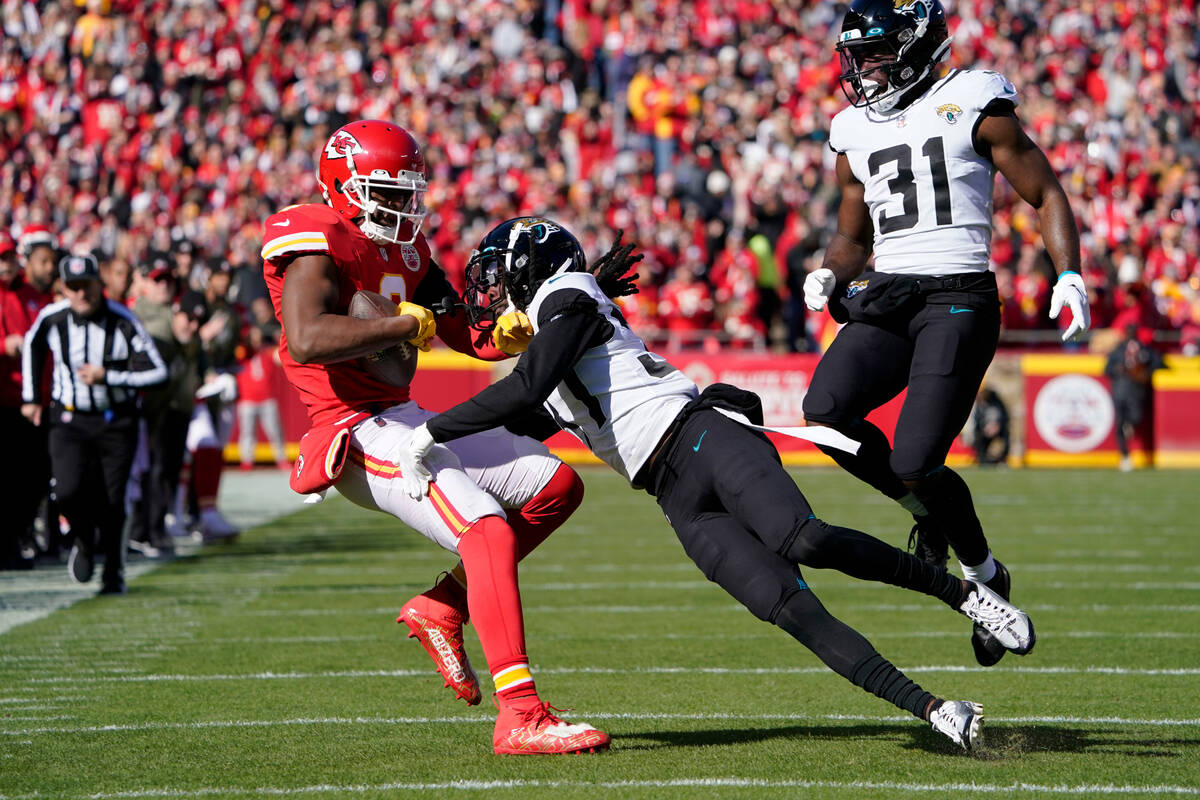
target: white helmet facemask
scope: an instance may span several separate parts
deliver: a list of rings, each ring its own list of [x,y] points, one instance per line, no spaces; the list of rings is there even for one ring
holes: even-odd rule
[[[348,154],[347,158],[351,177],[344,183],[342,190],[349,202],[364,212],[359,225],[364,234],[374,242],[408,244],[415,241],[427,212],[423,200],[428,187],[424,175],[402,169],[394,176],[379,168],[364,176],[358,173],[353,162],[353,156]],[[391,195],[407,193],[397,208],[389,202]],[[408,238],[400,239],[400,232],[405,221],[410,222]]]

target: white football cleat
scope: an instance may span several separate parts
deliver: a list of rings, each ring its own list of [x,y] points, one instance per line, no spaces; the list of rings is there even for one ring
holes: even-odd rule
[[[973,586],[967,598],[960,607],[961,612],[988,632],[1006,649],[1021,656],[1031,651],[1036,641],[1036,637],[1032,622],[1027,614],[1009,603],[1002,597],[980,582],[969,581]]]
[[[969,751],[982,744],[982,729],[983,717],[981,704],[968,701],[945,701],[931,715],[930,722],[934,730],[946,736],[952,741]]]

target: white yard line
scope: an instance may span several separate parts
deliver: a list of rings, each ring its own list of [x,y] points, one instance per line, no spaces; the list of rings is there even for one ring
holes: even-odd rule
[[[428,678],[430,673],[428,669],[407,670],[359,670],[304,672],[281,672],[190,674],[72,675],[31,677],[28,681],[29,685],[150,683],[159,682],[201,682],[385,678]],[[979,675],[1103,675],[1185,677],[1200,675],[1200,668],[1177,668],[1149,669],[1095,666],[1083,667],[1014,667],[988,668],[960,665],[919,665],[901,667],[905,673],[968,673]],[[692,675],[790,675],[825,674],[830,671],[824,666],[800,667],[669,667],[639,666],[635,667],[554,667],[534,670],[537,674],[572,675],[615,675],[636,676],[650,674]]]
[[[139,800],[143,798],[185,798],[218,795],[263,796],[324,795],[341,796],[400,791],[442,792],[451,791],[470,791],[488,793],[499,791],[527,791],[531,789],[592,789],[596,790],[753,788],[758,789],[826,789],[843,790],[855,796],[864,790],[877,790],[915,793],[928,792],[955,792],[979,795],[1008,795],[1025,796],[1035,794],[1078,796],[1167,794],[1181,796],[1200,796],[1200,788],[1191,786],[1157,785],[1081,784],[1076,785],[941,783],[936,784],[887,781],[776,780],[735,777],[713,777],[650,780],[599,781],[518,779],[485,781],[477,780],[416,783],[397,782],[380,784],[333,785],[326,784],[297,787],[212,787],[181,789],[168,787],[117,792],[103,792],[77,796],[91,800]],[[0,796],[0,800],[44,800],[44,794]]]

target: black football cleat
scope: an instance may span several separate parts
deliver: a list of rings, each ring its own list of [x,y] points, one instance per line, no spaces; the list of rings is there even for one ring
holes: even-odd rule
[[[94,572],[94,560],[92,548],[88,542],[84,541],[81,537],[77,537],[70,551],[68,562],[68,573],[76,583],[85,584],[92,579]]]
[[[949,547],[946,538],[940,531],[936,531],[927,517],[923,518],[914,517],[915,523],[910,533],[907,546],[909,551],[921,560],[943,570],[947,568]]]

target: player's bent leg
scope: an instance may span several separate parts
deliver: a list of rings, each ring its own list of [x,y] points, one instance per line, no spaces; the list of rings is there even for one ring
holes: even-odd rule
[[[931,514],[925,521],[925,528],[917,527],[918,557],[922,554],[921,532],[927,528],[938,532],[938,537],[949,541],[954,547],[965,578],[982,582],[1006,600],[1010,598],[1011,582],[1007,569],[1003,569],[993,557],[974,508],[969,488],[959,474],[944,466],[921,479],[907,482],[930,510]],[[999,643],[983,625],[974,624],[970,642],[977,661],[981,666],[994,666],[1009,649]]]
[[[835,672],[866,691],[931,724],[934,729],[968,751],[982,742],[982,707],[972,702],[943,700],[923,689],[876,651],[866,638],[830,614],[806,586],[789,596],[775,614],[773,622],[810,650]]]
[[[944,464],[951,445],[967,421],[987,369],[995,353],[1001,323],[993,298],[974,305],[972,313],[948,314],[945,305],[933,304],[926,307],[915,321],[916,327],[908,391],[897,422],[890,466],[925,507],[928,517],[919,521],[916,535],[918,551],[940,554],[945,539],[965,568],[965,578],[988,580],[991,574],[986,540],[965,482]]]
[[[412,412],[405,416],[401,407],[365,422],[354,430],[349,459],[337,485],[339,492],[358,505],[390,514],[449,551],[457,554],[459,537],[478,520],[487,516],[502,516],[504,512],[494,498],[479,489],[466,474],[451,451],[435,447],[428,460],[434,477],[429,496],[417,502],[408,497],[400,483],[398,467],[388,458],[406,444],[412,429]],[[397,621],[405,625],[430,656],[447,686],[470,705],[479,702],[481,695],[478,682],[464,648],[462,628],[468,618],[465,590],[456,591],[452,578],[406,602]]]
[[[495,752],[499,754],[559,754],[601,751],[609,746],[609,736],[585,723],[567,723],[552,713],[551,707],[538,697],[526,652],[521,603],[517,578],[517,539],[511,528],[499,517],[489,516],[481,519],[464,533],[458,547],[468,578],[468,601],[493,678],[499,710],[493,740]]]
[[[571,515],[582,501],[584,487],[577,474],[549,451],[544,444],[528,437],[514,435],[503,429],[496,429],[456,440],[447,445],[458,457],[468,475],[485,491],[492,495],[506,509],[508,522],[518,536],[520,559],[529,554]]]
[[[518,508],[508,510],[508,521],[518,538],[518,560],[522,560],[565,522],[579,506],[584,496],[584,484],[578,474],[567,464],[562,463],[546,485],[532,498]]]
[[[711,559],[702,550],[717,546],[726,552],[736,548],[705,541],[719,537],[693,535],[689,529],[724,524],[720,513],[696,514],[696,508],[724,507],[734,526],[786,564],[836,569],[856,578],[886,582],[935,596],[957,609],[965,595],[961,581],[865,533],[827,524],[816,518],[806,498],[781,465],[777,451],[766,438],[713,411],[699,411],[688,418],[677,434],[686,444],[671,450],[672,468],[676,475],[659,501],[690,556],[704,570]],[[687,447],[686,442],[699,441],[703,435],[703,447]],[[737,590],[726,587],[736,597]]]
[[[988,543],[975,510],[969,488],[960,475],[944,464],[914,478],[905,478],[905,483],[928,510],[929,516],[921,522],[918,532],[927,531],[938,535],[953,548],[960,562],[965,565],[978,566],[986,561],[988,554]],[[968,575],[967,577],[989,578],[989,575]]]
[[[756,616],[779,626],[815,653],[829,667],[852,682],[926,721],[946,702],[921,689],[878,654],[866,639],[828,613],[813,594],[792,562],[769,547],[737,517],[727,512],[696,512],[713,504],[711,480],[701,469],[681,471],[677,463],[674,482],[658,484],[663,491],[657,498],[689,556],[709,579],[717,583]],[[933,570],[906,553],[897,553],[921,570]],[[691,436],[698,431],[684,429],[681,433]],[[956,580],[960,594],[964,593],[962,583]]]
[[[834,569],[855,578],[886,583],[930,595],[957,609],[965,598],[963,582],[954,575],[861,531],[830,524],[814,517],[795,523],[794,534],[784,555],[794,563],[818,569]]]
[[[822,448],[842,468],[890,498],[899,501],[908,491],[888,466],[892,448],[883,432],[864,419],[868,413],[898,395],[907,382],[911,345],[904,336],[863,323],[851,323],[844,326],[816,367],[803,401],[804,416],[808,422],[831,427],[860,442],[858,454]]]

